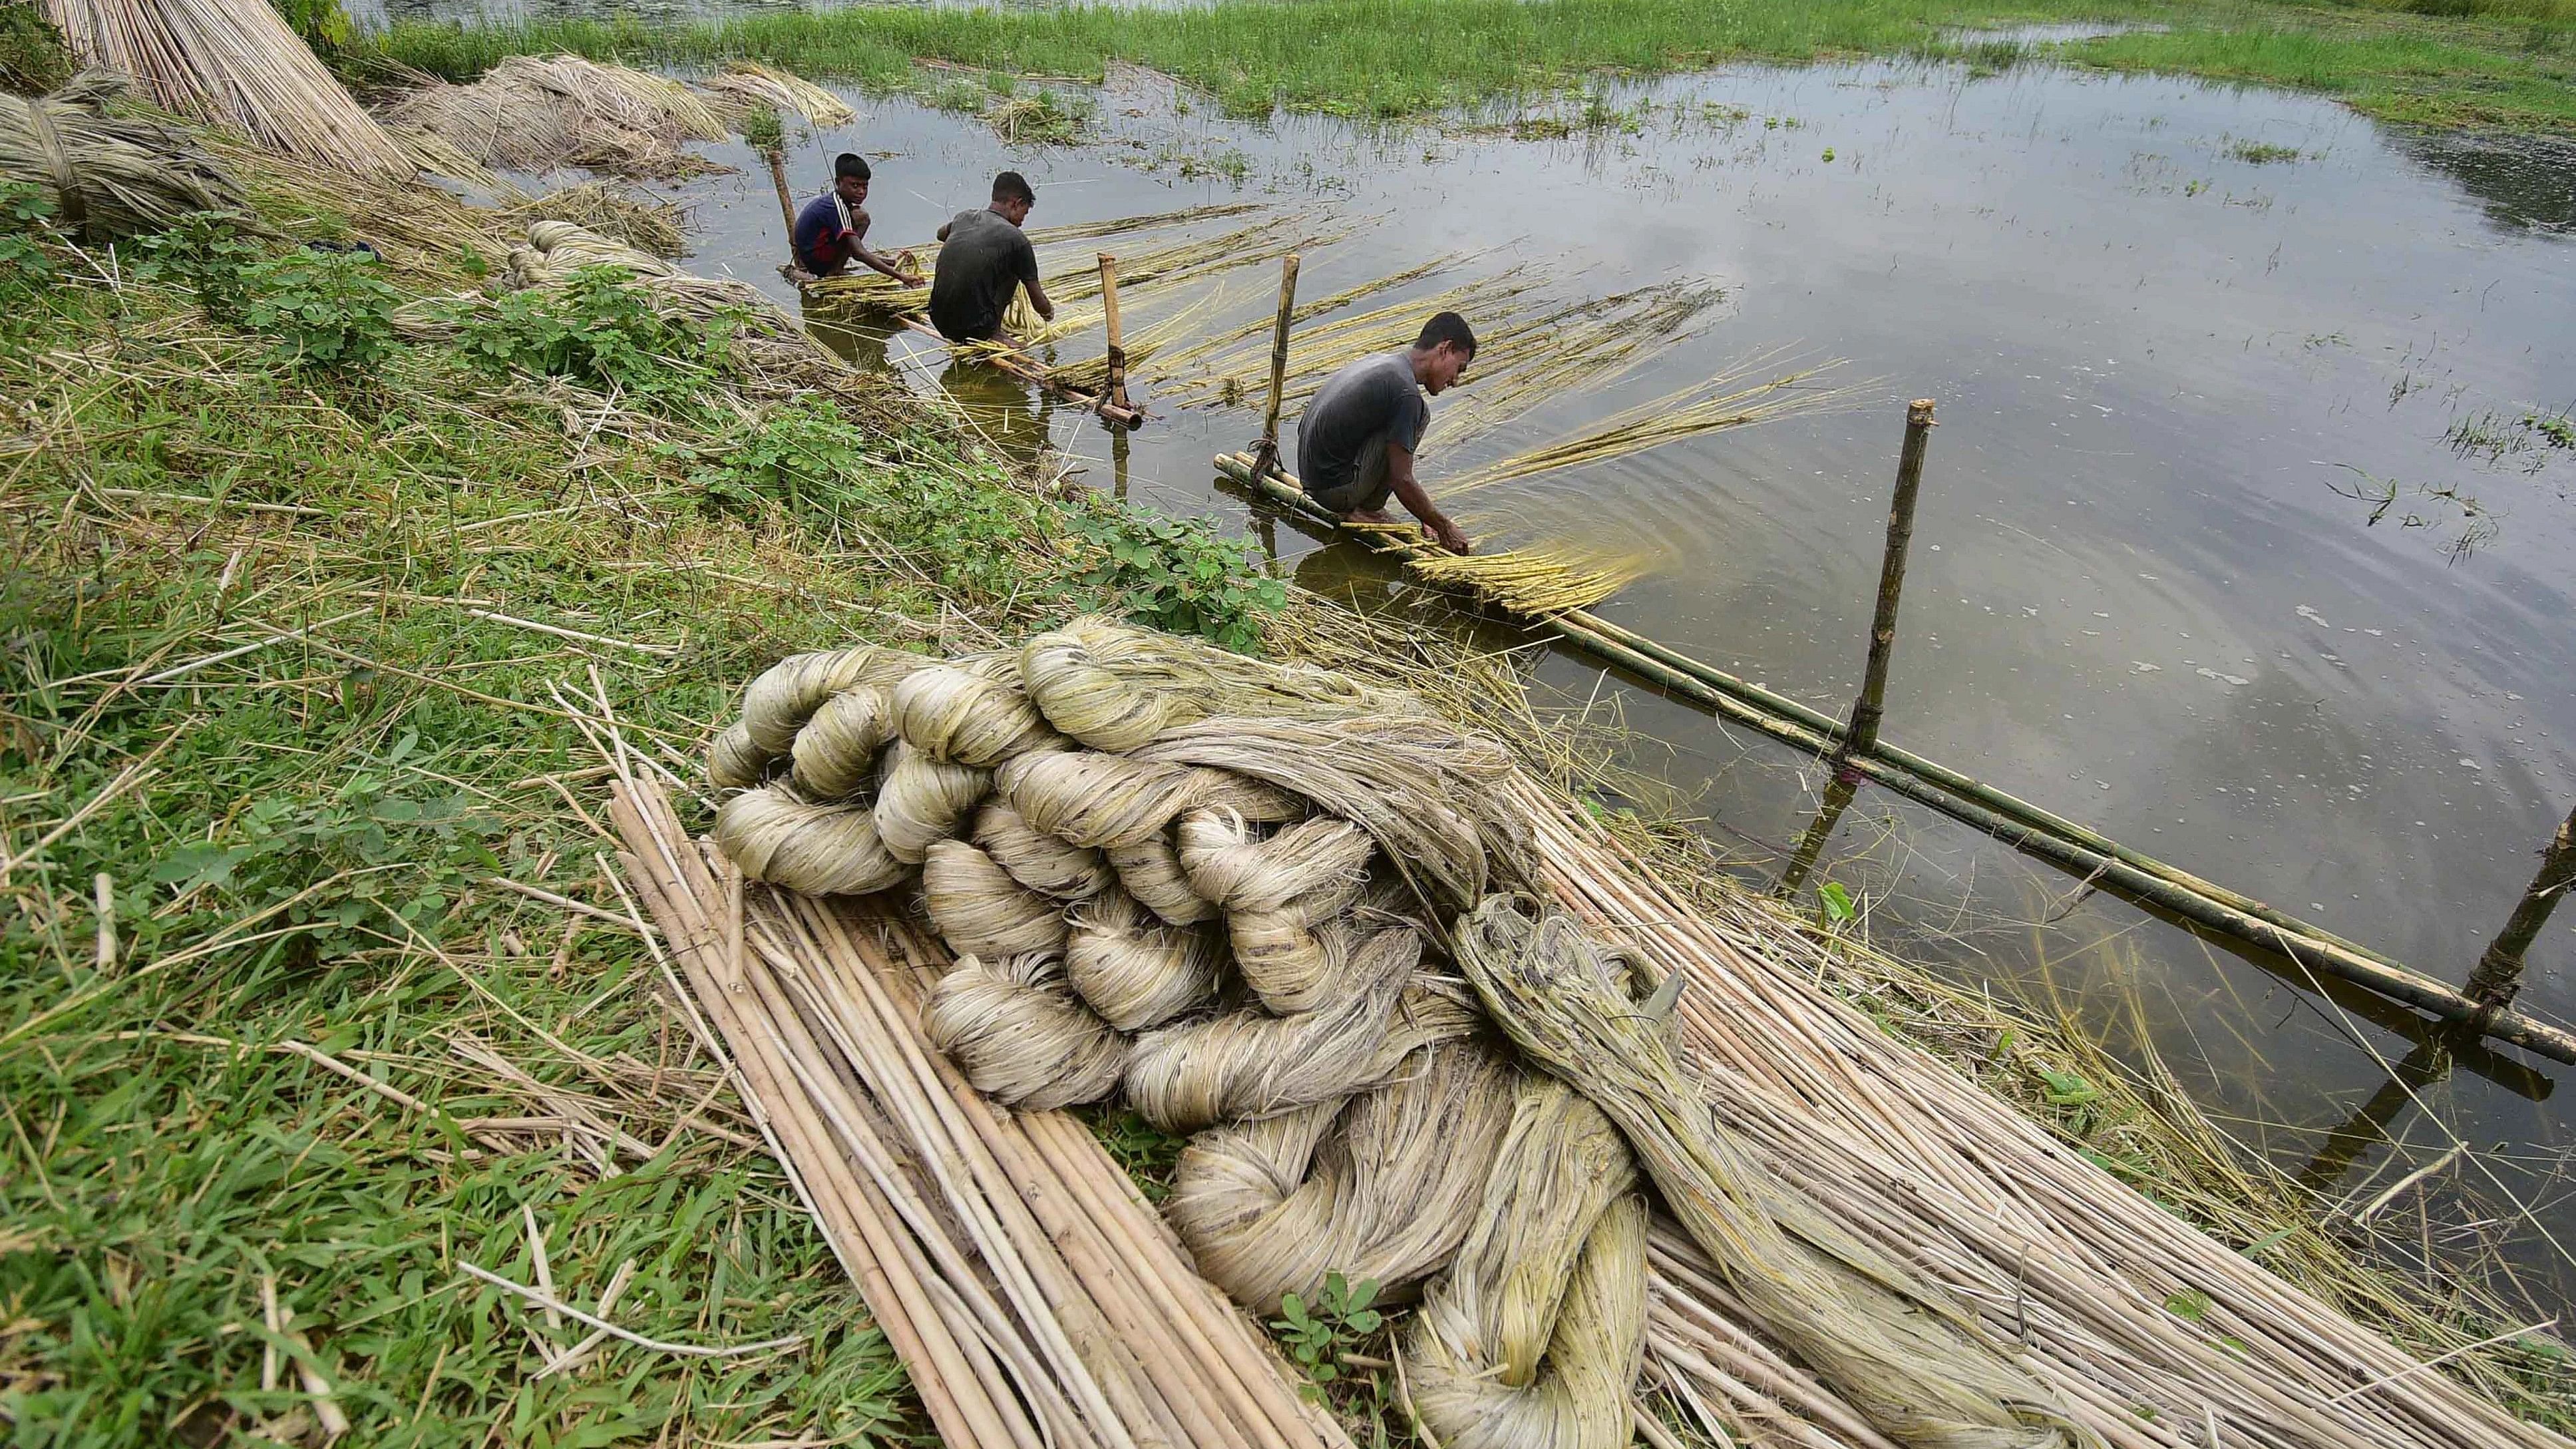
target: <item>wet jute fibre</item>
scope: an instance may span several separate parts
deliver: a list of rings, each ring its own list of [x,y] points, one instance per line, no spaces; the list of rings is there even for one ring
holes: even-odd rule
[[[1339,1273],[1419,1311],[1396,1339],[1410,1413],[1450,1449],[1609,1449],[1626,1443],[1645,1330],[1649,1194],[1660,1197],[1777,1340],[1907,1449],[2039,1449],[2075,1442],[2048,1392],[1966,1328],[1966,1315],[1858,1245],[1721,1130],[1663,1041],[1645,980],[1561,915],[1531,915],[1519,893],[1531,845],[1498,788],[1511,769],[1504,747],[1444,723],[1410,698],[1089,618],[1007,650],[943,660],[872,647],[794,656],[756,678],[708,761],[723,798],[714,836],[745,877],[823,895],[908,887],[958,960],[925,1003],[923,1029],[981,1092],[1028,1111],[1120,1098],[1158,1128],[1188,1135],[1165,1212],[1209,1280],[1263,1318]]]

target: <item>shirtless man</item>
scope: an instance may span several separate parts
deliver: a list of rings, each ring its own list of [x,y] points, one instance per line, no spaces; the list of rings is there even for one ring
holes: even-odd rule
[[[1395,521],[1383,510],[1390,494],[1402,502],[1440,546],[1460,555],[1470,551],[1470,540],[1431,500],[1415,477],[1415,452],[1430,415],[1424,392],[1436,395],[1455,385],[1477,347],[1468,323],[1456,312],[1442,312],[1428,320],[1412,347],[1362,359],[1343,367],[1318,390],[1298,422],[1298,459],[1302,485],[1314,502],[1346,519],[1378,523]]]

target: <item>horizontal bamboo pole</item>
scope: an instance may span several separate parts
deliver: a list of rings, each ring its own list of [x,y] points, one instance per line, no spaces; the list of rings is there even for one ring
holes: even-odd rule
[[[1852,767],[1876,783],[2075,873],[2198,924],[2279,953],[2303,968],[2335,977],[2559,1062],[2576,1064],[2576,1033],[2517,1013],[2488,1011],[2444,982],[2397,964],[2242,895],[2121,846],[2102,835],[1884,742],[1850,758]],[[1844,737],[1840,722],[1652,642],[1581,609],[1527,621],[1602,660],[1732,720],[1824,758],[1836,754]],[[1218,472],[1313,523],[1336,528],[1339,521],[1312,502],[1287,474],[1255,477],[1250,456],[1237,453],[1216,458]],[[1354,534],[1378,551],[1423,557],[1425,546],[1371,530]]]
[[[1057,380],[1048,369],[1034,360],[998,352],[983,359],[1006,373],[1052,392],[1085,410],[1097,412],[1105,421],[1130,429],[1140,426],[1146,415],[1139,409],[1098,397]],[[901,318],[904,328],[947,344],[948,340],[923,318],[908,314]]]

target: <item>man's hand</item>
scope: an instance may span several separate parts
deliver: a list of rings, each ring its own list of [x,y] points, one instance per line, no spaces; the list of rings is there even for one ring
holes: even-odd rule
[[[1444,516],[1433,523],[1425,525],[1425,530],[1441,547],[1454,554],[1465,555],[1471,553],[1471,541],[1455,523]]]
[[[897,278],[904,286],[918,288],[926,285],[927,279],[922,274],[904,272],[897,274]]]

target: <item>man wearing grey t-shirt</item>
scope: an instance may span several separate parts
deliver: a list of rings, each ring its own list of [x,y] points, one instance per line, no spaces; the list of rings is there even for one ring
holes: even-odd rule
[[[1471,550],[1467,536],[1435,506],[1414,476],[1415,453],[1430,417],[1424,391],[1435,396],[1454,384],[1475,353],[1476,342],[1465,320],[1456,312],[1442,312],[1429,319],[1411,348],[1358,360],[1342,368],[1315,394],[1298,424],[1298,464],[1304,490],[1316,503],[1346,519],[1367,522],[1393,522],[1383,508],[1392,493],[1443,548],[1462,555]]]

